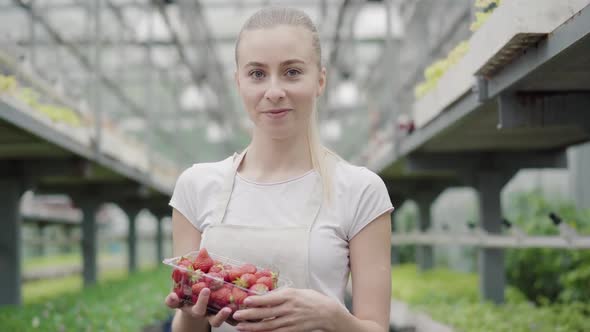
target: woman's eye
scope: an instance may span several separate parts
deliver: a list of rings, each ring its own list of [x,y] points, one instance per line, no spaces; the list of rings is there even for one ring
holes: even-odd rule
[[[253,77],[255,79],[260,79],[264,77],[264,73],[262,71],[258,70],[254,70],[249,73],[249,76]]]
[[[302,73],[301,72],[301,71],[297,69],[290,69],[285,73],[290,77],[294,77]]]

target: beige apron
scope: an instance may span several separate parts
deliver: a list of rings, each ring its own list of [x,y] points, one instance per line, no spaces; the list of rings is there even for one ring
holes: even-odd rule
[[[310,288],[309,277],[309,237],[310,231],[319,213],[322,201],[322,190],[321,181],[318,179],[301,216],[303,218],[297,221],[296,226],[246,226],[225,224],[224,219],[233,189],[237,170],[243,159],[247,150],[238,155],[234,154],[234,158],[229,158],[221,164],[228,170],[227,175],[224,179],[217,206],[212,216],[212,222],[205,230],[202,236],[201,247],[206,247],[208,251],[233,259],[243,261],[262,266],[274,265],[280,269],[279,279],[285,278],[292,282],[291,287],[296,288]],[[212,332],[233,332],[238,330],[225,322],[220,328],[212,328]]]

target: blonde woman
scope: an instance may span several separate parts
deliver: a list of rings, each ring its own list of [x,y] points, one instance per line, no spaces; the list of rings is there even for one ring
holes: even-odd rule
[[[196,304],[179,308],[179,298],[172,292],[165,300],[169,307],[178,309],[173,321],[173,331],[242,331],[296,331],[381,332],[388,331],[391,280],[390,273],[390,214],[393,208],[383,181],[368,169],[348,164],[321,145],[317,135],[316,104],[326,85],[326,69],[322,67],[320,41],[316,27],[305,13],[295,9],[271,7],[263,9],[251,16],[241,30],[235,50],[236,66],[235,81],[245,108],[254,124],[251,142],[244,151],[219,162],[196,164],[184,171],[178,180],[170,204],[173,208],[173,249],[176,256],[204,246],[210,252],[261,265],[272,263],[280,269],[281,277],[291,280],[292,287],[277,290],[267,294],[248,298],[247,308],[236,311],[232,317],[240,322],[236,327],[224,322],[232,312],[228,307],[215,315],[206,315],[206,305],[210,290],[203,289]],[[353,295],[353,312],[349,313],[344,304],[345,289],[350,273],[352,277]],[[264,319],[256,324],[247,321]]]

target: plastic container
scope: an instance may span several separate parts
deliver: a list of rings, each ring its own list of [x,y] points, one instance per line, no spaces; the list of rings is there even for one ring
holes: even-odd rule
[[[234,312],[245,307],[243,301],[248,297],[254,295],[261,295],[272,291],[290,286],[291,282],[283,278],[279,278],[280,272],[275,266],[257,266],[204,251],[213,261],[209,262],[201,256],[201,260],[195,264],[196,259],[203,250],[193,251],[182,256],[164,259],[163,263],[172,267],[172,289],[186,305],[193,305],[198,298],[198,294],[202,288],[208,287],[211,291],[206,311],[210,314],[215,314],[225,307],[229,307]],[[232,325],[239,323],[230,316],[226,322]]]

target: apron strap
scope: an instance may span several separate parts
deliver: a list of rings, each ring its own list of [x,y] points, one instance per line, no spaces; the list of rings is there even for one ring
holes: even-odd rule
[[[227,164],[224,163],[224,174],[221,189],[218,195],[217,200],[217,206],[214,211],[214,214],[212,218],[212,224],[220,224],[223,222],[226,210],[229,203],[235,180],[235,176],[238,168],[240,164],[246,153],[247,149],[238,155],[236,152],[232,157],[227,159]]]

